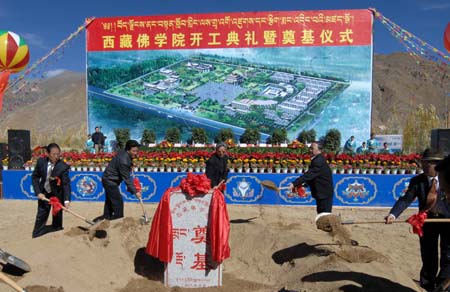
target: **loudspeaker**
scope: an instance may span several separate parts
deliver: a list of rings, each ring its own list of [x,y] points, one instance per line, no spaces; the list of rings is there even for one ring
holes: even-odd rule
[[[7,143],[0,143],[0,160],[2,160],[7,157]]]
[[[30,130],[8,130],[8,141],[9,163],[9,169],[24,169],[24,163],[29,160],[31,160]]]
[[[443,152],[445,156],[450,154],[450,129],[433,129],[431,132],[431,147],[436,148],[434,149],[439,149]]]

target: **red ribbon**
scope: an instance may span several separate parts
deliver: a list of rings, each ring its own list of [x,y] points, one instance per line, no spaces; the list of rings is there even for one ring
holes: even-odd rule
[[[298,186],[297,189],[298,196],[301,198],[305,198],[307,195],[305,190],[306,189],[301,186]]]
[[[49,201],[49,203],[52,207],[52,215],[55,216],[61,211],[63,206],[62,205],[57,197],[51,197]]]
[[[140,192],[142,190],[142,186],[139,179],[137,178],[139,177],[134,177],[133,182],[135,188],[137,192]]]
[[[413,233],[418,234],[420,238],[421,237],[423,236],[423,226],[425,223],[426,218],[427,220],[427,213],[425,212],[420,212],[417,214],[415,214],[411,216],[407,219],[407,222],[411,224],[413,229]]]

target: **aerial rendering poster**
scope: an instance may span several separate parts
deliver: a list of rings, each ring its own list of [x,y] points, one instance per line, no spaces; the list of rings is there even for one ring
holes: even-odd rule
[[[275,129],[283,128],[287,130],[289,139],[295,139],[302,130],[314,129],[320,138],[332,127],[341,131],[343,141],[352,135],[365,140],[370,136],[372,71],[372,13],[368,10],[324,10],[319,11],[251,12],[234,13],[97,18],[87,28],[87,71],[88,125],[90,132],[98,125],[108,137],[114,137],[113,130],[117,128],[130,128],[132,138],[140,139],[143,129],[153,129],[160,141],[168,128],[177,127],[181,130],[183,144],[189,138],[192,128],[202,127],[206,129],[212,139],[219,129],[231,128],[236,135],[241,135],[246,128],[259,128],[262,143]]]

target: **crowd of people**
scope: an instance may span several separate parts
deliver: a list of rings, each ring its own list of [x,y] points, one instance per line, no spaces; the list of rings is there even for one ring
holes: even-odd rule
[[[410,179],[408,189],[398,200],[384,219],[387,225],[393,223],[408,206],[417,198],[419,205],[419,213],[425,214],[427,219],[450,219],[450,155],[444,159],[443,155],[440,151],[429,148],[423,152],[421,163],[424,172]],[[63,229],[62,211],[54,216],[50,230],[46,228],[46,223],[50,213],[50,205],[46,201],[52,197],[57,197],[59,201],[64,203],[65,209],[70,207],[70,190],[69,166],[60,159],[61,151],[57,144],[51,143],[46,148],[47,156],[38,160],[32,175],[32,183],[34,191],[38,198],[38,207],[32,237],[37,237],[49,232]],[[429,223],[425,221],[423,228],[423,235],[420,239],[420,249],[423,266],[420,272],[420,284],[427,291],[433,291],[450,278],[450,227],[448,223],[442,222],[435,222]],[[112,220],[124,217],[124,203],[119,189],[120,183],[125,182],[128,191],[138,198],[142,197],[141,189],[137,189],[133,181],[133,171],[132,160],[137,157],[140,144],[134,140],[128,140],[124,149],[118,152],[103,172],[102,183],[106,195],[102,219]],[[309,187],[316,204],[317,215],[331,214],[333,201],[333,176],[330,168],[321,152],[321,145],[314,141],[309,147],[311,158],[311,163],[308,171],[293,181],[290,185],[290,189],[294,193],[298,187]],[[218,143],[215,151],[206,163],[206,176],[211,180],[211,188],[225,186],[228,174],[228,158],[226,144]],[[355,148],[354,135],[346,143],[344,148],[348,151],[357,151],[361,147],[370,152],[376,147],[373,136],[359,148]],[[103,135],[98,127],[91,138],[95,151],[102,151]]]

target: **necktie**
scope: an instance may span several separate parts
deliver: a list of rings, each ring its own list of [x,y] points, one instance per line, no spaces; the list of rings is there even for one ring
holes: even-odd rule
[[[53,164],[49,163],[47,170],[47,174],[46,179],[44,186],[44,190],[45,189],[47,193],[51,193],[50,181],[50,177],[53,170],[54,166]]]

